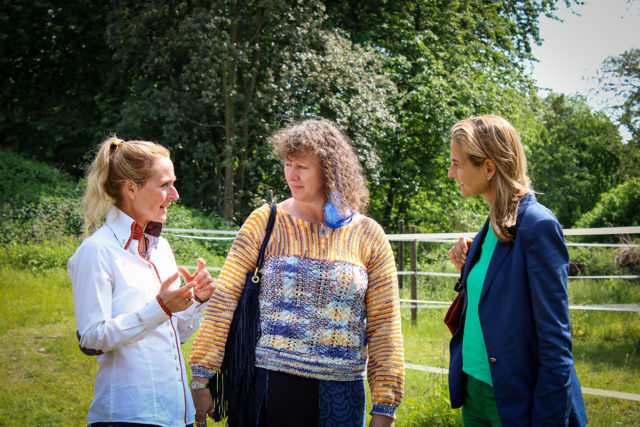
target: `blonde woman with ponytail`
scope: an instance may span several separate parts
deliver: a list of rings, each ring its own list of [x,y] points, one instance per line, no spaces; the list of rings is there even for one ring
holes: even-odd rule
[[[552,212],[536,201],[527,172],[526,157],[519,137],[514,127],[502,117],[486,115],[459,121],[451,130],[451,163],[447,177],[458,180],[462,197],[482,196],[489,205],[489,218],[473,240],[462,238],[448,251],[452,262],[461,273],[460,283],[464,297],[462,317],[450,343],[449,387],[452,408],[461,407],[464,426],[584,426],[587,420],[579,381],[575,371],[571,345],[571,328],[569,316],[567,286],[569,259],[562,229]]]
[[[192,275],[185,267],[178,267],[168,242],[160,236],[168,207],[180,197],[174,185],[176,178],[168,150],[160,145],[146,141],[125,141],[112,136],[101,144],[86,176],[86,191],[84,199],[84,223],[85,239],[69,261],[68,268],[73,288],[75,316],[80,349],[87,355],[96,356],[99,367],[95,384],[94,397],[89,409],[88,426],[102,426],[140,425],[182,426],[194,424],[195,416],[184,360],[180,347],[195,331],[215,286],[203,260],[199,258],[197,270]],[[180,274],[186,283],[181,287]]]

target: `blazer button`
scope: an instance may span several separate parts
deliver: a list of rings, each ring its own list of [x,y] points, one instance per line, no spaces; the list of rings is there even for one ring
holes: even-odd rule
[[[490,357],[489,359],[490,363],[494,364],[497,363],[497,359],[493,357]]]

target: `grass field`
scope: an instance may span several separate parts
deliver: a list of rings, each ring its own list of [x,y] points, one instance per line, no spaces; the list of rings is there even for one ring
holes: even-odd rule
[[[76,340],[71,287],[65,269],[53,269],[39,274],[4,267],[0,272],[0,375],[0,426],[83,426],[92,397],[94,378],[97,366],[94,358],[86,356],[79,351]],[[640,335],[640,315],[632,312],[621,313],[573,311],[574,349],[577,370],[583,386],[588,387],[640,394],[640,352],[635,348]],[[399,410],[396,426],[450,426],[461,425],[459,410],[449,409],[446,375],[407,370],[405,399]],[[406,361],[410,363],[447,368],[449,332],[441,321],[445,310],[419,310],[417,325],[411,325],[409,310],[403,310],[403,326]],[[637,282],[582,282],[570,282],[572,303],[637,303],[640,299],[640,287]],[[588,415],[593,426],[640,426],[640,405],[635,401],[585,395]],[[451,283],[421,283],[421,293],[442,286],[448,293]],[[191,340],[182,347],[186,355],[191,344]]]

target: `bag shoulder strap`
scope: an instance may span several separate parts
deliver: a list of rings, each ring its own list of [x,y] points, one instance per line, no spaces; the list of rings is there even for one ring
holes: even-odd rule
[[[262,268],[264,261],[264,256],[275,222],[277,211],[276,203],[272,202],[270,204],[270,213],[266,227],[266,231],[258,256],[256,266],[252,280],[256,283],[259,281],[258,271]]]

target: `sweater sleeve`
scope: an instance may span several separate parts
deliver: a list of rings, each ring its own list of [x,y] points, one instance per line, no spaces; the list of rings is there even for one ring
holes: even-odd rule
[[[216,281],[216,288],[209,301],[201,321],[200,326],[190,353],[189,362],[193,376],[207,377],[211,378],[220,367],[224,356],[226,340],[235,309],[243,291],[247,273],[255,268],[260,244],[264,238],[266,225],[270,210],[269,205],[264,205],[253,212],[247,219],[236,236],[228,254],[220,274]]]
[[[389,243],[381,227],[376,223],[371,235],[372,251],[367,266],[369,281],[366,298],[367,314],[367,322],[368,362],[367,375],[371,391],[373,406],[371,414],[379,414],[395,417],[395,412],[402,400],[404,388],[404,356],[397,276],[394,257]]]

